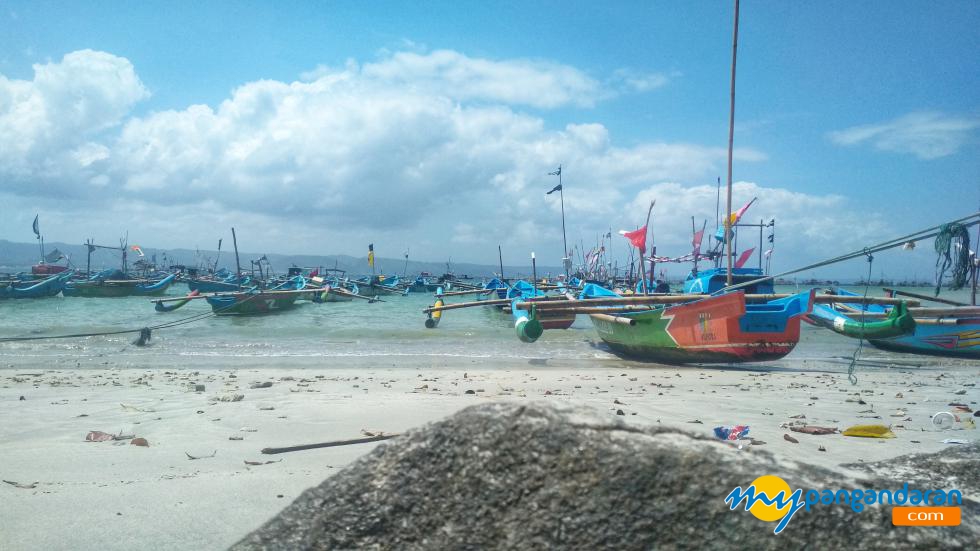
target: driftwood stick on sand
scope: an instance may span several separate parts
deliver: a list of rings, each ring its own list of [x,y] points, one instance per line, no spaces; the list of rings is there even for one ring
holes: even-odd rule
[[[216,456],[216,451],[218,450],[214,450],[212,454],[208,455],[200,456],[193,456],[187,452],[185,450],[185,455],[187,455],[188,459],[191,460],[196,460],[204,458],[211,458]]]
[[[390,439],[400,435],[396,434],[379,434],[377,435],[358,439],[344,440],[302,445],[274,448],[265,448],[261,450],[261,454],[274,454],[313,449],[342,446],[380,441]]]

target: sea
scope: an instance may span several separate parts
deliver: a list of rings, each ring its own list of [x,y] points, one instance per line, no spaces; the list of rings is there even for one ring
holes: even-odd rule
[[[149,297],[102,298],[59,297],[0,301],[0,336],[32,339],[0,342],[0,369],[20,370],[118,368],[137,369],[354,368],[403,368],[526,369],[554,367],[609,367],[654,368],[658,366],[615,356],[597,337],[587,316],[580,316],[569,330],[546,331],[536,343],[522,343],[516,337],[511,317],[490,306],[446,311],[437,328],[425,328],[423,309],[434,302],[431,294],[383,297],[383,302],[298,303],[297,308],[266,316],[201,316],[211,311],[204,300],[192,301],[174,312],[157,313]],[[739,369],[777,369],[846,372],[850,369],[941,368],[964,364],[976,366],[979,362],[888,352],[804,323],[800,344],[782,360],[731,367]],[[154,330],[147,346],[135,346],[136,334],[59,338],[63,335],[134,330],[180,320],[188,323]],[[940,297],[969,303],[969,290],[944,291]],[[188,292],[182,283],[171,288],[167,295],[178,298]],[[779,286],[777,292],[798,292],[796,287]],[[926,295],[932,290],[922,287],[907,290]],[[868,295],[882,295],[881,288],[869,288]],[[450,298],[450,302],[473,300],[464,296]],[[850,286],[849,290],[863,294],[866,288]]]

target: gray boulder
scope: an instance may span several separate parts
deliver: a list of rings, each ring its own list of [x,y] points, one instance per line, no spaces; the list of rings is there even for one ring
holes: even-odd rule
[[[779,462],[758,446],[742,452],[709,437],[664,427],[635,427],[613,415],[578,409],[561,409],[545,404],[495,403],[471,407],[384,444],[315,488],[306,491],[278,515],[236,544],[232,549],[706,549],[824,549],[850,547],[866,549],[976,548],[980,535],[980,455],[977,445],[952,447],[941,454],[908,456],[877,464],[847,465],[837,473],[805,464]],[[906,481],[911,489],[959,489],[964,496],[961,527],[895,527],[891,521],[891,506],[874,505],[856,514],[848,505],[819,505],[798,511],[780,534],[773,534],[775,523],[762,522],[741,507],[732,512],[724,499],[737,486],[745,487],[762,474],[778,475],[793,488],[899,489]]]

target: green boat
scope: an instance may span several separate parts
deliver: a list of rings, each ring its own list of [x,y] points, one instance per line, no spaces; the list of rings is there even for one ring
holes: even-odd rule
[[[176,277],[173,273],[159,280],[129,279],[118,271],[108,277],[95,276],[87,280],[69,282],[62,291],[63,295],[67,297],[110,298],[133,296],[155,296],[164,294],[173,283]]]

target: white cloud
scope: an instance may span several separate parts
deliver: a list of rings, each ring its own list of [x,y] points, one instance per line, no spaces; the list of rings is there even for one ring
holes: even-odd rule
[[[668,74],[656,72],[641,72],[633,69],[625,68],[621,68],[614,71],[611,81],[615,88],[628,92],[646,92],[660,88],[666,85],[673,79],[681,75],[677,72]]]
[[[102,52],[83,50],[67,54],[61,61],[34,65],[34,80],[12,80],[0,75],[0,169],[23,186],[30,186],[36,178],[85,167],[108,156],[103,146],[90,140],[100,137],[100,133],[120,123],[135,103],[147,97],[148,93],[128,60]]]
[[[950,115],[938,112],[914,112],[884,123],[857,126],[829,133],[829,138],[838,145],[849,146],[869,143],[878,150],[912,154],[921,159],[929,160],[951,155],[956,153],[966,144],[974,130],[980,127],[980,117]]]
[[[3,186],[17,212],[44,209],[49,240],[90,234],[103,242],[128,229],[145,246],[177,247],[211,243],[237,224],[252,250],[363,253],[363,244],[372,240],[391,257],[410,246],[416,258],[486,259],[503,242],[508,257],[535,249],[544,265],[561,257],[560,194],[544,195],[558,180],[546,174],[563,163],[564,205],[571,244],[595,233],[634,226],[650,196],[658,197],[655,227],[663,247],[680,248],[686,240],[691,216],[714,219],[715,186],[695,184],[712,181],[725,165],[726,149],[704,144],[647,142],[621,147],[603,124],[582,122],[551,130],[542,118],[517,107],[588,104],[590,94],[603,94],[596,83],[577,70],[546,62],[476,60],[454,52],[396,54],[365,66],[352,61],[340,68],[322,67],[296,83],[265,80],[243,84],[218,106],[197,105],[135,117],[127,113],[147,93],[127,60],[99,52],[75,52],[59,63],[37,67],[34,82],[0,80],[0,123],[4,145],[29,144],[22,150],[3,148],[0,175],[7,178],[17,173],[34,187]],[[737,185],[736,200],[760,196],[750,215],[776,216],[785,232],[803,235],[797,245],[809,250],[859,237],[875,230],[874,219],[850,218],[840,197],[820,197],[752,184]],[[764,152],[738,148],[735,159],[741,164],[765,161]],[[30,225],[16,220],[18,231]],[[43,133],[31,121],[47,128]]]

